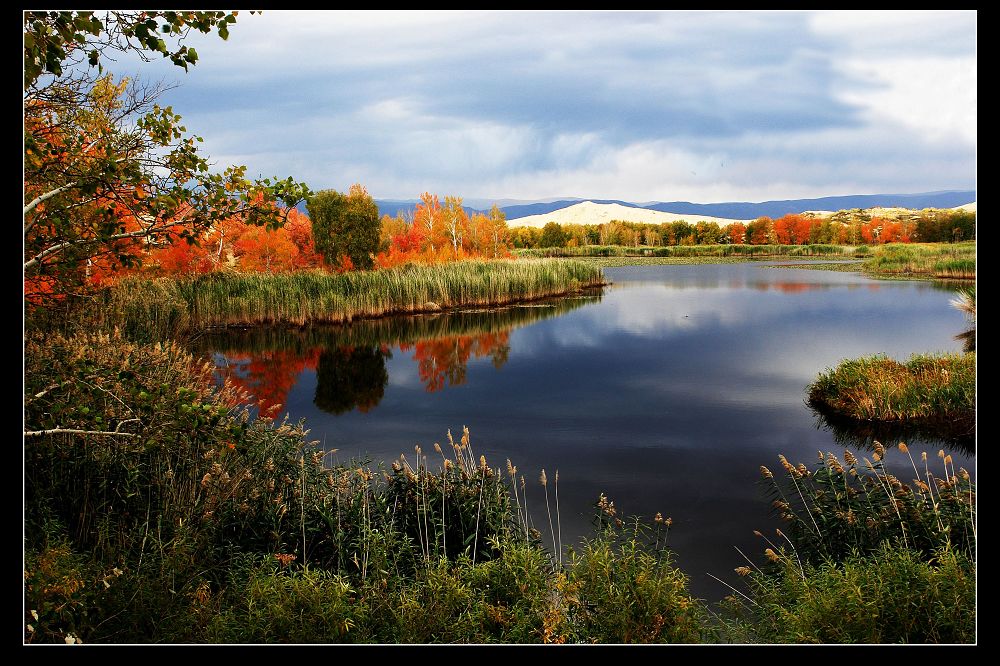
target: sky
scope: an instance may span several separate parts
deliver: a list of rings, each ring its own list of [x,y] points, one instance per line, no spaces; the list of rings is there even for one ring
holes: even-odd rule
[[[204,137],[204,150],[217,165],[246,164],[250,175],[294,177],[316,190],[362,183],[378,199],[414,199],[425,191],[474,199],[606,198],[638,202],[684,200],[697,202],[756,201],[853,194],[906,193],[975,188],[977,132],[977,14],[973,11],[929,12],[521,12],[269,11],[257,15],[241,12],[228,40],[198,34],[185,42],[197,48],[200,62],[187,73],[164,62],[141,64],[121,58],[111,70],[179,84],[164,96],[190,131]]]

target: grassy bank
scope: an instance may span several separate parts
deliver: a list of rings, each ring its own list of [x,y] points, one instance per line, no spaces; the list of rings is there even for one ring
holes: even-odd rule
[[[971,280],[976,278],[976,241],[956,243],[889,244],[876,247],[872,256],[863,263],[864,272],[877,277],[901,277],[908,278],[921,277],[941,279]]]
[[[971,433],[975,424],[976,358],[974,353],[935,356],[931,355],[915,355],[905,364],[883,356],[874,356],[846,361],[822,374],[808,388],[808,402],[821,413],[862,422],[904,422],[932,427],[937,424],[950,429],[957,428]]]
[[[518,256],[528,258],[551,257],[640,257],[685,258],[710,257],[727,258],[821,257],[858,258],[868,256],[870,249],[866,246],[846,246],[817,244],[811,245],[760,245],[726,244],[728,245],[656,246],[627,247],[623,246],[594,246],[522,249],[516,251]]]
[[[315,271],[276,274],[220,273],[189,277],[152,280],[136,278],[124,279],[107,290],[93,316],[108,329],[116,325],[132,339],[149,340],[167,339],[182,332],[216,326],[282,323],[302,325],[317,322],[344,322],[354,319],[473,306],[492,306],[570,293],[604,283],[600,268],[579,262],[547,261],[468,261],[430,266],[414,265],[385,270],[331,274]]]

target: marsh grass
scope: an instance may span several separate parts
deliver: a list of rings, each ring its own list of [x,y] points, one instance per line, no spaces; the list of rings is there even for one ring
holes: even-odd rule
[[[931,562],[909,550],[883,546],[871,556],[852,555],[838,563],[827,561],[817,565],[809,564],[800,572],[794,562],[784,557],[780,564],[782,573],[779,579],[756,572],[747,573],[748,594],[757,602],[754,607],[731,600],[727,604],[733,618],[724,634],[730,641],[746,643],[836,643],[840,644],[971,643],[976,642],[976,580],[971,564],[965,556],[945,549]]]
[[[323,322],[338,323],[352,320],[463,307],[487,307],[566,294],[604,284],[600,268],[576,262],[544,261],[466,261],[435,265],[408,265],[392,269],[331,274],[319,271],[303,271],[291,273],[247,273],[225,272],[178,278],[151,279],[132,277],[123,279],[104,292],[91,317],[108,330],[117,326],[130,338],[140,340],[163,340],[186,332],[210,327],[277,323],[300,325]]]
[[[941,450],[929,457],[924,451],[917,458],[903,442],[898,445],[900,455],[890,468],[886,449],[877,441],[871,454],[820,452],[813,469],[778,456],[785,475],[775,474],[763,465],[759,470],[778,516],[788,524],[771,538],[757,531],[769,563],[736,568],[746,582],[746,590],[727,599],[720,627],[728,640],[751,642],[836,642],[840,643],[969,642],[975,641],[976,596],[976,486],[966,469],[956,470],[951,456]]]
[[[936,243],[904,244],[892,243],[876,247],[872,256],[865,261],[863,268],[865,272],[875,276],[921,277],[958,280],[968,280],[976,278],[976,241],[967,241],[958,243]]]
[[[870,423],[906,422],[930,431],[939,425],[950,433],[972,433],[975,424],[976,396],[976,358],[975,353],[936,355],[914,355],[905,364],[879,355],[843,361],[840,365],[821,374],[807,389],[809,404],[821,414]]]

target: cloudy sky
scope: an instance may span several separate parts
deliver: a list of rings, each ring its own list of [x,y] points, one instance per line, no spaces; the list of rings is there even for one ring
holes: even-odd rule
[[[975,188],[977,129],[976,12],[626,12],[267,12],[257,16],[242,11],[228,41],[200,36],[187,42],[197,48],[201,60],[189,73],[160,63],[141,67],[141,76],[179,83],[166,97],[217,164],[245,163],[253,175],[295,176],[317,190],[362,182],[376,198],[413,198],[426,191],[474,199],[611,198],[630,200],[748,201],[866,193],[902,193]],[[117,71],[133,71],[121,60]]]

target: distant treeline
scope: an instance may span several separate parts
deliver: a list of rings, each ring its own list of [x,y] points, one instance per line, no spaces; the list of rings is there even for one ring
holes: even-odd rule
[[[893,242],[953,242],[976,239],[976,213],[962,210],[927,210],[896,218],[874,217],[864,211],[839,211],[831,217],[814,217],[802,214],[787,215],[777,219],[762,217],[747,223],[738,222],[723,226],[713,222],[700,222],[693,224],[683,220],[658,224],[612,220],[606,223],[589,225],[548,223],[543,227],[512,227],[508,235],[515,248],[575,247],[593,245],[634,247],[731,244],[766,245],[804,245],[829,244],[844,245],[881,244]]]

